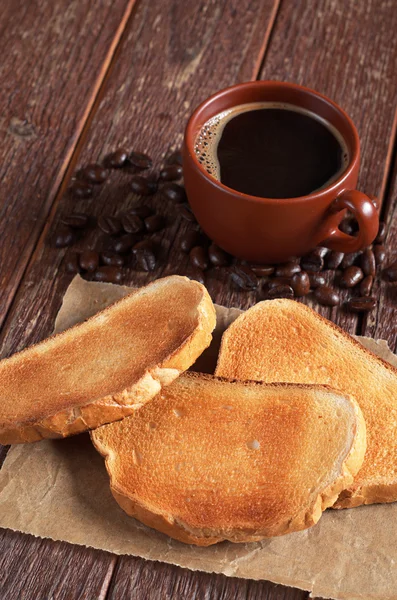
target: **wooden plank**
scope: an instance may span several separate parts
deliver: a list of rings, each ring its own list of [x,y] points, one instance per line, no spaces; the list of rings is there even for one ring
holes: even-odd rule
[[[370,313],[363,319],[362,328],[362,334],[373,338],[386,340],[393,352],[397,352],[397,284],[385,281],[380,272],[375,285],[373,293],[378,299],[378,303],[376,309]],[[391,184],[385,205],[384,218],[387,225],[387,236],[385,241],[385,245],[388,255],[385,265],[386,266],[397,260],[397,155],[396,157],[393,172],[391,178]]]
[[[107,600],[116,600],[120,598],[132,598],[136,600],[150,600],[154,598],[169,598],[173,600],[242,600],[304,600],[308,599],[308,594],[300,590],[277,585],[264,581],[256,581],[232,578],[221,575],[190,571],[162,563],[156,563],[135,558],[123,556],[119,559],[108,591]]]
[[[397,39],[395,33],[397,25],[397,13],[391,3],[380,3],[376,0],[343,4],[329,0],[319,0],[314,3],[309,0],[299,0],[293,4],[286,2],[281,4],[261,75],[261,79],[276,79],[296,82],[313,88],[329,96],[346,110],[356,124],[361,140],[362,160],[358,188],[383,199],[395,133],[395,116],[397,105],[395,90],[395,67],[397,60]],[[353,334],[357,327],[357,318],[342,309],[322,309],[315,305],[317,310]]]
[[[53,542],[5,530],[0,530],[0,597],[5,600],[18,600],[22,598],[42,600],[51,598],[51,600],[104,600],[117,558],[107,553],[79,546],[75,546],[62,542]]]
[[[122,145],[149,152],[158,162],[169,147],[180,144],[184,127],[189,114],[195,105],[218,88],[256,76],[259,62],[274,19],[277,3],[273,0],[259,0],[254,7],[250,1],[227,0],[181,3],[176,0],[169,0],[160,3],[140,2],[124,38],[122,47],[94,119],[79,164],[102,158],[108,151]],[[71,277],[65,274],[62,262],[65,252],[43,244],[43,239],[32,259],[3,331],[2,355],[6,355],[49,334],[55,314],[59,307],[62,296]],[[114,171],[112,178],[93,199],[76,202],[66,194],[62,199],[49,234],[55,230],[61,217],[73,210],[89,212],[95,215],[117,213],[136,200],[128,193],[128,176]],[[159,211],[167,215],[169,226],[165,232],[163,265],[167,262],[167,256],[178,231],[184,228],[181,217],[176,218],[169,203],[158,197],[153,200]],[[132,271],[126,279],[126,283],[142,284],[150,279],[159,277],[164,270],[164,265],[147,276]],[[169,264],[176,270],[184,270],[185,262],[171,253]],[[93,232],[83,245],[98,245],[98,236]],[[239,44],[235,43],[238,30]]]
[[[4,318],[41,231],[83,127],[116,48],[135,0],[95,0],[86,4],[77,0],[41,1],[3,0],[0,28],[1,81],[0,102],[3,111],[0,120],[1,149],[0,154],[0,179],[2,183],[2,199],[0,204],[0,326]]]

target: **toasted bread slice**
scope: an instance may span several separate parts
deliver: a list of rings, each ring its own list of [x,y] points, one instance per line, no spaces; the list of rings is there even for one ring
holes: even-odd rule
[[[268,382],[278,381],[311,384],[327,384],[355,398],[361,407],[367,425],[367,451],[363,465],[352,486],[342,493],[336,504],[337,509],[379,502],[397,501],[397,370],[373,354],[341,329],[301,303],[288,300],[274,300],[259,303],[236,320],[223,335],[216,375],[242,379],[253,379]]]
[[[215,326],[215,310],[209,294],[201,284],[183,277],[173,276],[156,281],[120,300],[86,321],[0,362],[0,442],[4,444],[35,441],[47,437],[63,437],[81,432],[124,417],[155,396],[163,386],[170,383],[194,362],[211,341],[211,333]]]
[[[124,510],[144,523],[183,542],[207,546],[226,539],[235,542],[257,541],[265,537],[280,535],[310,527],[318,521],[324,509],[333,504],[340,491],[350,484],[362,463],[365,450],[365,424],[359,407],[353,400],[325,386],[310,386],[230,381],[203,374],[185,373],[133,416],[90,432],[94,445],[105,458],[113,495]]]

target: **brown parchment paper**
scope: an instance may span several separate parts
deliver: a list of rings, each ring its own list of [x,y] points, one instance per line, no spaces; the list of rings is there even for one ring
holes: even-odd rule
[[[150,529],[124,514],[111,495],[103,460],[94,449],[87,434],[59,441],[48,441],[12,447],[0,472],[0,527],[105,550],[118,554],[128,554],[175,564],[186,568],[246,578],[263,579],[312,591],[313,596],[352,600],[368,598],[383,600],[397,599],[397,504],[378,505],[338,511],[328,510],[317,525],[308,530],[250,544],[234,544],[226,542],[207,548],[184,545]],[[68,289],[56,321],[55,330],[59,331],[93,314],[130,290],[124,287],[83,281],[77,276]],[[218,323],[213,345],[196,367],[210,372],[213,368],[222,331],[241,311],[217,307]],[[380,356],[397,366],[397,358],[388,348],[386,343],[359,337],[362,343]]]

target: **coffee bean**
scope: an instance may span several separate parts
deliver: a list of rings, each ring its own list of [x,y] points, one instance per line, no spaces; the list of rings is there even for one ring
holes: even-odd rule
[[[100,216],[98,219],[98,227],[105,233],[109,235],[115,235],[119,234],[122,230],[122,226],[120,221],[118,218],[111,216]]]
[[[287,263],[281,264],[276,267],[275,272],[276,277],[291,277],[295,274],[300,272],[301,268],[299,264],[293,262],[289,262]]]
[[[187,200],[185,189],[180,185],[176,183],[172,182],[168,182],[161,187],[161,193],[164,198],[171,201],[175,203],[181,203]]]
[[[80,267],[84,270],[90,272],[94,272],[98,268],[99,262],[99,254],[94,251],[86,250],[88,251],[84,251],[80,254],[79,261]]]
[[[326,282],[325,278],[322,274],[318,273],[309,273],[308,276],[309,274],[310,288],[315,289],[326,284]]]
[[[253,264],[255,265],[251,265],[251,270],[259,277],[264,277],[269,276],[273,274],[275,270],[275,267],[270,265],[259,265]]]
[[[156,249],[156,245],[153,240],[149,239],[145,239],[145,240],[140,241],[135,244],[132,251],[134,254],[139,250],[143,249],[147,249],[154,253],[156,253],[157,247]]]
[[[361,254],[361,252],[356,252],[352,253],[346,253],[340,265],[341,269],[345,269],[353,265]]]
[[[117,267],[113,266],[102,266],[97,269],[93,275],[93,279],[100,282],[119,283],[123,280],[123,273],[121,269]]]
[[[138,270],[142,270],[147,272],[152,271],[156,268],[156,257],[153,251],[147,248],[137,248],[134,253]]]
[[[250,267],[243,265],[234,265],[230,272],[230,277],[234,284],[241,289],[249,291],[257,289],[259,283],[257,277]]]
[[[392,282],[396,282],[397,280],[397,261],[395,261],[389,265],[383,272],[384,277],[387,281]]]
[[[368,247],[363,253],[360,258],[361,262],[361,267],[365,276],[370,275],[375,276],[376,270],[375,256],[373,250]]]
[[[88,215],[80,213],[74,213],[70,215],[65,217],[61,221],[61,223],[74,229],[84,229],[87,225],[89,221]]]
[[[335,270],[340,266],[342,261],[344,257],[344,253],[335,251],[331,251],[327,258],[326,264],[328,269]]]
[[[133,166],[134,166],[139,169],[144,170],[148,169],[152,166],[153,162],[151,158],[151,157],[146,154],[138,152],[131,152],[129,156],[129,160]]]
[[[183,170],[181,166],[179,165],[173,164],[175,165],[170,165],[165,167],[161,170],[159,175],[159,179],[163,181],[173,181],[177,180],[181,178],[183,174]]]
[[[296,297],[301,297],[305,296],[309,293],[310,289],[310,281],[309,276],[305,271],[298,273],[294,274],[291,280],[291,286],[293,290]]]
[[[123,148],[120,148],[115,151],[107,155],[104,160],[104,163],[106,167],[114,169],[119,169],[125,167],[128,163],[128,154],[127,150]]]
[[[289,277],[274,277],[270,279],[269,279],[266,284],[265,286],[267,290],[269,290],[280,285],[290,285],[291,283],[291,278]]]
[[[315,290],[314,295],[319,304],[327,306],[335,306],[339,304],[340,300],[339,295],[335,289],[329,286],[324,285],[319,287]]]
[[[196,246],[191,249],[189,255],[190,261],[193,266],[198,268],[205,271],[208,267],[208,258],[204,248],[201,246]]]
[[[375,244],[379,244],[383,242],[385,240],[387,231],[385,222],[382,222],[382,220],[379,224],[378,232],[374,242]]]
[[[121,220],[124,231],[128,233],[138,233],[144,230],[144,225],[142,219],[137,215],[132,214],[128,213],[123,215]]]
[[[65,268],[66,272],[74,274],[79,273],[79,266],[78,255],[75,253],[71,254],[66,257],[65,265]]]
[[[161,215],[156,214],[148,217],[144,220],[145,227],[147,231],[147,232],[151,233],[159,231],[164,228],[165,224],[165,220],[164,219]]]
[[[213,242],[208,249],[208,256],[211,264],[217,267],[223,267],[229,264],[229,255],[215,244]]]
[[[77,237],[74,231],[70,227],[62,226],[57,230],[54,241],[54,245],[56,248],[60,248],[72,246],[77,240]]]
[[[348,309],[353,312],[367,312],[374,309],[376,305],[376,299],[373,297],[358,297],[352,298],[346,303]]]
[[[138,237],[134,234],[124,234],[119,238],[115,239],[112,245],[112,248],[116,253],[123,254],[129,251],[138,241]]]
[[[294,297],[294,292],[291,286],[284,284],[280,285],[278,285],[268,290],[267,295],[267,299],[271,300],[272,299],[280,298],[287,299],[293,299]]]
[[[155,181],[151,181],[145,177],[139,175],[135,175],[130,179],[130,184],[132,191],[139,195],[146,196],[153,195],[157,190],[157,184]]]
[[[302,257],[300,263],[302,269],[309,273],[318,272],[322,270],[324,266],[324,260],[315,250]]]
[[[175,151],[167,157],[165,161],[166,166],[167,165],[172,165],[176,164],[178,165],[182,165],[182,155],[180,151]]]
[[[79,178],[85,181],[95,185],[102,184],[108,177],[108,171],[104,167],[99,164],[90,164],[80,170],[78,174]]]
[[[182,217],[189,222],[191,222],[195,223],[196,221],[195,217],[191,210],[189,205],[185,204],[181,205],[179,205],[179,211]]]
[[[356,266],[350,266],[345,269],[342,274],[340,281],[340,286],[346,288],[350,288],[354,287],[361,282],[364,276],[362,269]]]
[[[92,196],[93,192],[93,186],[85,182],[76,180],[72,182],[72,183],[69,189],[72,194],[73,195],[81,199],[88,198]]]
[[[375,258],[376,266],[379,267],[383,264],[386,258],[386,251],[384,246],[382,245],[374,245],[373,250]]]
[[[330,251],[328,248],[320,246],[318,246],[312,251],[317,254],[322,258],[325,258]]]
[[[199,232],[195,231],[187,231],[183,236],[180,243],[180,247],[183,252],[189,253],[192,248],[199,245],[202,241],[202,237]]]
[[[132,208],[128,210],[128,214],[136,215],[140,217],[142,219],[144,219],[154,213],[153,212],[153,211],[149,206],[145,205],[141,205]]]
[[[360,289],[360,295],[363,296],[369,296],[371,292],[373,284],[374,278],[372,275],[368,275],[361,281],[359,291]]]
[[[200,269],[196,267],[190,267],[186,275],[189,279],[197,281],[202,284],[204,285],[205,283],[205,277],[204,272]]]
[[[100,254],[100,259],[103,264],[107,266],[115,266],[119,267],[123,266],[125,262],[125,258],[122,256],[114,252],[108,251]]]

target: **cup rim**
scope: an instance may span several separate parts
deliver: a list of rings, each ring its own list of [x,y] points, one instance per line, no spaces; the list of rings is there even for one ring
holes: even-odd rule
[[[213,185],[244,200],[256,203],[270,202],[276,204],[282,201],[296,202],[309,201],[313,199],[320,199],[334,192],[336,198],[346,187],[346,182],[357,167],[360,151],[360,143],[357,130],[351,118],[338,104],[323,94],[303,85],[275,80],[254,80],[233,85],[222,89],[208,97],[195,108],[188,121],[184,135],[184,144],[195,167]],[[232,93],[237,89],[245,88],[270,87],[274,86],[298,90],[319,98],[340,113],[350,127],[354,141],[353,153],[348,166],[338,178],[328,186],[307,195],[288,198],[276,198],[255,196],[244,193],[227,186],[207,172],[198,160],[194,148],[194,143],[196,135],[195,124],[202,111],[214,101]]]

